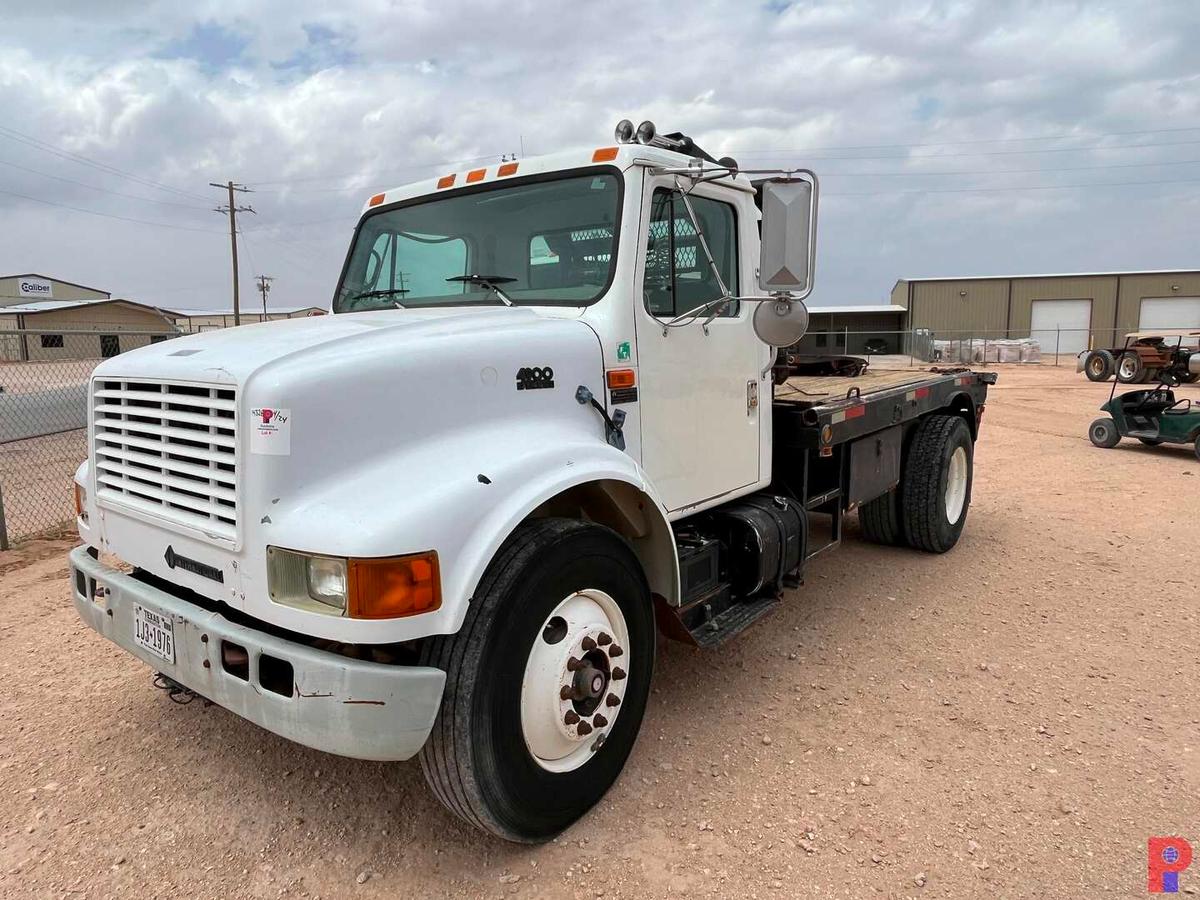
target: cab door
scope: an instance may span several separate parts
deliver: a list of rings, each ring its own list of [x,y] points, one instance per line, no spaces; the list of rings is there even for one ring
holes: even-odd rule
[[[667,327],[669,320],[721,295],[720,287],[705,257],[686,208],[671,178],[649,177],[644,188],[640,237],[643,264],[635,295],[639,374],[642,464],[670,513],[687,512],[743,489],[753,489],[761,476],[762,416],[769,416],[769,384],[761,378],[770,351],[755,336],[751,327],[752,304],[731,302],[704,328],[707,311]],[[733,294],[746,294],[754,273],[750,241],[743,238],[743,229],[754,229],[752,202],[740,192],[711,185],[698,185],[688,195],[721,276]]]

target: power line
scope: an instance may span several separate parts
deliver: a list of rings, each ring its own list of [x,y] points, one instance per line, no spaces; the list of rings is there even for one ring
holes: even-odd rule
[[[90,215],[161,228],[192,232],[216,234],[222,232],[212,229],[197,228],[147,220],[101,212],[48,200],[16,192],[0,189],[1,194],[45,205]]]
[[[989,151],[973,153],[921,154],[895,154],[876,156],[807,156],[806,159],[837,160],[845,161],[899,159],[908,160],[962,158],[1073,152],[1098,152],[1180,146],[1191,146],[1200,144],[1200,140],[1159,143],[1151,143],[1111,146],[1070,147]],[[757,150],[735,151],[741,155],[781,155],[808,152],[801,149],[790,150]]]
[[[204,202],[204,196],[189,192],[149,179],[129,173],[107,164],[96,161],[82,155],[63,150],[39,139],[7,127],[0,125],[0,135],[9,139],[66,160],[98,169],[107,173],[131,180],[142,185]]]
[[[955,146],[994,143],[1012,143],[1034,141],[1046,141],[1076,139],[1083,137],[1094,138],[1187,132],[1200,130],[1200,126],[1138,131],[1111,132],[1088,135],[1075,134],[1017,138],[983,139],[919,143],[905,143],[849,146],[832,146],[801,148],[783,151],[745,150],[730,150],[729,152],[751,153],[756,152],[798,152],[852,150],[894,149],[940,146]]]
[[[1111,164],[1092,166],[1064,167],[1049,169],[1014,169],[976,170],[933,172],[915,170],[896,172],[819,172],[821,178],[834,177],[894,177],[975,175],[1038,174],[1052,174],[1058,172],[1065,172],[1189,165],[1200,164],[1200,159],[1167,162]]]
[[[79,186],[114,196],[165,206],[207,211],[207,207],[200,206],[196,204],[154,199],[112,190],[88,183],[41,171],[4,160],[0,160],[0,165],[37,175],[41,177]]]
[[[369,173],[361,170],[354,173],[335,175],[322,175],[300,176],[288,179],[264,180],[254,180],[255,184],[260,186],[271,185],[287,185],[306,182],[342,180],[354,178],[380,178],[391,174],[445,166],[455,166],[499,158],[503,153],[492,153],[485,155],[464,159],[428,162],[400,168],[386,170],[380,173]],[[350,190],[357,190],[362,189],[357,187],[326,189],[331,191]]]
[[[1186,178],[1161,181],[1093,181],[1078,185],[1024,185],[1017,187],[939,187],[921,188],[915,191],[856,191],[852,192],[822,191],[821,197],[884,197],[903,194],[938,193],[1013,193],[1017,191],[1068,191],[1078,187],[1127,187],[1131,185],[1187,185],[1200,184],[1200,178]]]

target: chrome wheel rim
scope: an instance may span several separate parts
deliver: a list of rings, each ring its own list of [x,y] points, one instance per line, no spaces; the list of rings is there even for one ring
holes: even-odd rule
[[[562,600],[545,620],[532,645],[523,676],[520,702],[522,734],[531,756],[541,768],[558,773],[573,771],[586,763],[603,744],[612,729],[621,710],[631,666],[628,627],[620,607],[610,595],[598,589],[584,589]]]
[[[966,448],[960,446],[956,448],[950,459],[945,497],[945,509],[948,522],[953,525],[959,521],[965,505],[968,473],[968,464]]]

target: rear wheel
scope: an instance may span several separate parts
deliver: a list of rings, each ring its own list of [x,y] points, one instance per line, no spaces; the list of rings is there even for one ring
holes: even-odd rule
[[[1098,418],[1089,427],[1089,438],[1095,446],[1103,448],[1113,448],[1120,442],[1120,435],[1113,419],[1109,418]]]
[[[860,506],[858,515],[861,532],[866,539],[874,543],[888,545],[899,545],[904,543],[900,505],[900,492],[898,487]]]
[[[1106,350],[1095,350],[1088,353],[1084,361],[1084,370],[1088,379],[1094,382],[1100,382],[1109,380],[1115,372],[1116,364],[1112,353]]]
[[[905,537],[910,546],[930,552],[944,553],[956,544],[964,527],[970,500],[973,471],[973,443],[967,423],[959,416],[931,415],[921,421],[913,434],[902,479],[900,503],[905,527]]]
[[[1141,383],[1145,381],[1148,373],[1140,356],[1134,350],[1123,353],[1117,363],[1116,372],[1117,380],[1125,384]]]
[[[446,670],[447,680],[438,719],[420,757],[425,777],[439,800],[463,821],[512,841],[540,842],[557,835],[597,803],[621,772],[639,730],[648,694],[655,650],[654,620],[649,590],[639,562],[626,541],[608,528],[575,520],[543,519],[526,523],[504,544],[482,579],[459,632],[426,641],[421,663]]]

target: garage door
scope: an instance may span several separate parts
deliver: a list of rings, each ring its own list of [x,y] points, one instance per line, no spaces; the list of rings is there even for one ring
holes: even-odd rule
[[[1042,354],[1052,354],[1056,352],[1062,354],[1075,354],[1088,348],[1092,301],[1088,299],[1069,299],[1065,300],[1036,300],[1032,301],[1031,336],[1040,342]]]
[[[1139,330],[1148,331],[1178,329],[1200,329],[1200,297],[1168,297],[1164,298],[1144,298],[1141,304]]]

